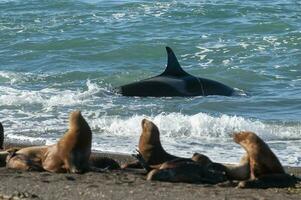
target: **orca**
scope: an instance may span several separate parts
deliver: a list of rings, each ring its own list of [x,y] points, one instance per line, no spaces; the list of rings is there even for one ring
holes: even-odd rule
[[[168,57],[167,62],[167,66],[164,72],[159,75],[132,83],[120,86],[114,89],[123,96],[155,97],[166,97],[181,96],[185,97],[194,96],[204,96],[213,95],[230,96],[234,95],[235,91],[234,89],[230,87],[216,81],[208,79],[196,77],[184,71],[180,65],[173,51],[170,47],[166,47],[167,55]]]

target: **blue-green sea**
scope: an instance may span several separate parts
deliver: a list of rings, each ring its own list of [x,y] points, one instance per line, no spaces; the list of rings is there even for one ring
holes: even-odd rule
[[[68,116],[71,111],[79,109],[90,125],[93,133],[93,149],[98,150],[125,153],[133,153],[137,145],[141,130],[140,123],[144,117],[154,121],[161,131],[162,144],[167,151],[178,156],[191,156],[195,151],[208,155],[212,160],[222,162],[237,162],[245,150],[232,141],[232,132],[246,130],[255,132],[266,141],[284,165],[301,166],[301,2],[294,0],[259,1],[255,0],[242,1],[200,0],[149,1],[135,0],[76,0],[0,0],[0,121],[4,124],[6,141],[52,144],[60,138],[68,127]],[[165,46],[171,46],[185,71],[195,76],[216,80],[237,89],[241,95],[230,97],[215,96],[201,97],[167,97],[157,98],[125,97],[113,92],[114,87],[160,74],[166,67],[166,57]]]

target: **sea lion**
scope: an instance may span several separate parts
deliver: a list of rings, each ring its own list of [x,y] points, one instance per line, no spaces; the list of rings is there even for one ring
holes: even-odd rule
[[[276,156],[264,141],[254,133],[252,132],[238,132],[240,133],[235,133],[233,136],[235,142],[241,145],[246,151],[249,157],[250,163],[250,178],[253,179],[257,178],[263,175],[272,174],[281,174],[285,173],[285,172],[280,162]]]
[[[224,164],[211,161],[211,159],[205,155],[198,153],[194,153],[192,157],[192,160],[204,166],[207,166],[208,168],[220,171],[224,171],[226,175],[228,180],[245,180],[249,178],[250,171],[249,168],[249,159],[247,154],[242,157],[239,164],[235,165],[231,164]]]
[[[177,158],[163,163],[158,165],[152,166],[148,164],[144,159],[141,153],[137,151],[139,153],[134,155],[143,167],[147,172],[146,180],[154,180],[172,182],[200,183],[207,183],[214,184],[222,182],[226,180],[226,172],[224,171],[225,167],[221,165],[218,167],[219,164],[212,163],[209,158],[203,155],[198,154],[198,156],[194,155],[193,159],[185,158]]]
[[[11,149],[7,150],[8,154],[6,158],[6,167],[11,169],[15,169],[31,171],[43,171],[42,161],[43,157],[43,153],[47,150],[47,146],[35,146],[37,147],[32,147],[24,148],[19,150],[17,149]]]
[[[3,148],[4,138],[4,131],[2,123],[0,121],[0,150],[4,149]]]
[[[237,187],[240,188],[259,188],[263,189],[272,188],[279,188],[294,187],[297,183],[301,181],[299,178],[289,174],[283,173],[285,174],[272,174],[264,175],[259,178],[253,179],[252,180],[240,181]]]
[[[160,133],[158,127],[152,122],[146,119],[143,119],[141,123],[142,128],[142,132],[140,136],[138,148],[143,158],[147,164],[153,166],[154,168],[158,168],[161,164],[167,161],[172,160],[179,158],[179,157],[172,155],[168,153],[164,150],[160,141]],[[138,162],[134,162],[123,165],[122,168],[142,168],[141,164]],[[155,166],[158,165],[157,167]]]
[[[75,111],[70,114],[69,121],[69,130],[65,134],[58,142],[57,144],[46,146],[29,147],[21,149],[11,153],[11,155],[7,157],[7,167],[9,168],[27,170],[39,170],[41,169],[52,172],[60,172],[81,173],[89,169],[89,158],[91,153],[91,149],[92,133],[90,128],[88,124],[82,116],[80,111]]]
[[[257,188],[280,187],[286,187],[291,186],[297,182],[296,178],[290,175],[286,174],[280,162],[277,157],[263,140],[253,132],[241,132],[233,134],[233,138],[235,142],[241,145],[246,151],[248,155],[249,160],[250,174],[250,179],[239,183],[238,187],[243,188]]]
[[[100,157],[96,155],[91,154],[89,161],[90,166],[90,170],[93,166],[93,170],[98,171],[94,169],[96,168],[100,169],[111,170],[120,169],[120,166],[118,162],[111,158],[107,157]]]
[[[147,174],[147,180],[155,180],[173,182],[199,183],[203,183],[214,184],[222,182],[227,180],[225,173],[222,171],[211,170],[211,169],[205,166],[201,165],[196,162],[192,161],[185,161],[177,162],[173,163],[173,161],[169,161],[163,164],[162,164],[160,168],[158,169],[154,169]]]

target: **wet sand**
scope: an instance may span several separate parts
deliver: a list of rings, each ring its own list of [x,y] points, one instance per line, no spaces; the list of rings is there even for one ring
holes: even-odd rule
[[[150,200],[169,199],[211,199],[215,200],[222,199],[271,199],[275,200],[290,199],[301,200],[301,182],[294,188],[249,189],[239,189],[230,186],[224,187],[213,185],[198,184],[172,183],[153,181],[146,181],[144,171],[142,170],[114,170],[103,172],[90,172],[83,174],[57,174],[46,172],[28,172],[12,170],[1,167],[0,172],[1,183],[0,186],[0,199],[70,199],[74,200],[81,199],[138,199]],[[114,159],[121,164],[134,159],[129,155],[106,153],[99,153],[93,153],[93,156],[100,157],[109,157]],[[293,167],[286,167],[287,171],[301,177],[301,168]]]

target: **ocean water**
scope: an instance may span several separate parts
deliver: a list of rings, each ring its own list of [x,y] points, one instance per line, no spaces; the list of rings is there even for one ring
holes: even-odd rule
[[[4,124],[6,140],[16,142],[27,142],[51,144],[57,141],[64,133],[67,128],[69,112],[80,109],[93,130],[93,150],[126,153],[132,153],[137,146],[141,128],[140,124],[143,117],[152,120],[159,126],[163,146],[169,152],[176,155],[189,157],[195,152],[205,153],[213,160],[221,162],[237,162],[244,152],[242,148],[233,142],[231,136],[234,131],[249,130],[255,132],[266,141],[284,165],[301,166],[301,2],[293,0],[258,1],[254,0],[243,1],[233,0],[226,1],[214,0],[165,1],[115,0],[111,1],[91,0],[80,0],[74,1],[60,0],[42,1],[0,0],[0,121]],[[173,48],[183,68],[191,74],[219,81],[240,91],[242,95],[230,97],[213,96],[184,98],[180,97],[166,98],[152,98],[124,97],[114,93],[112,89],[117,86],[160,74],[166,66],[166,58],[165,45]]]

